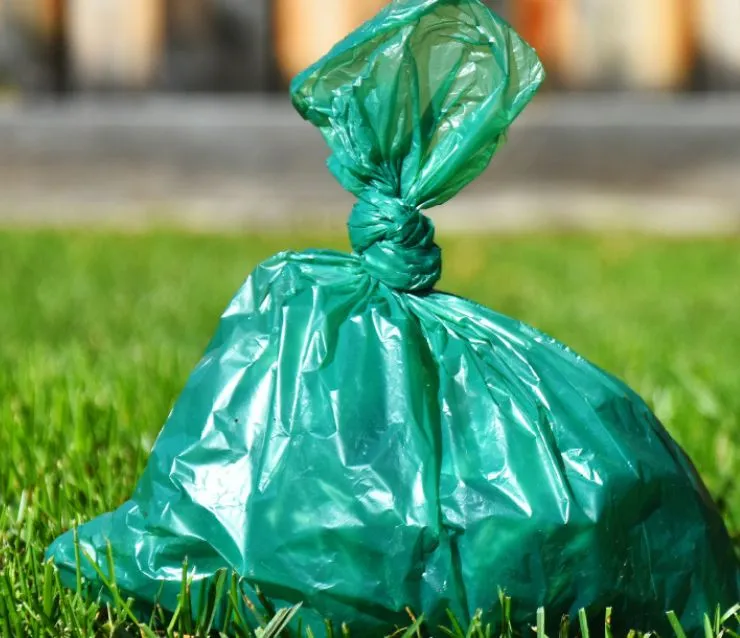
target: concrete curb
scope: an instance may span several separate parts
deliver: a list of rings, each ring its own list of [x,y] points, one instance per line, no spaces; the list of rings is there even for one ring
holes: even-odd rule
[[[306,224],[336,227],[344,222],[353,200],[330,177],[324,164],[328,152],[319,135],[293,112],[287,100],[200,97],[187,99],[151,96],[137,100],[85,100],[64,104],[0,105],[0,224],[180,225],[204,230]],[[512,231],[554,228],[635,230],[679,234],[740,232],[740,94],[677,98],[595,95],[546,97],[536,101],[511,131],[509,143],[483,176],[433,216],[441,229]]]

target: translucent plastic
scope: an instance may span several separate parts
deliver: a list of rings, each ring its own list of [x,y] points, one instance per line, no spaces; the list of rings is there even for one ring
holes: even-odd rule
[[[666,609],[674,609],[690,631],[701,628],[701,613],[738,599],[739,570],[722,520],[690,462],[639,397],[619,381],[537,330],[463,299],[432,290],[443,266],[432,223],[421,211],[448,200],[485,169],[508,128],[544,80],[537,54],[477,0],[398,0],[293,81],[292,92],[297,111],[321,130],[331,149],[330,170],[359,199],[349,219],[353,255],[327,251],[279,254],[256,268],[225,311],[216,334],[169,416],[131,501],[79,528],[80,547],[107,569],[106,542],[111,543],[119,589],[141,602],[175,608],[186,556],[196,592],[221,568],[233,569],[279,604],[304,602],[302,619],[321,635],[324,617],[349,623],[354,636],[378,636],[407,621],[405,606],[424,614],[430,628],[445,621],[448,608],[464,623],[478,609],[497,616],[499,587],[514,598],[513,623],[527,636],[537,608],[544,605],[553,622],[584,607],[594,616],[613,606],[616,623],[664,630]],[[69,532],[48,550],[70,586],[75,584],[75,549]],[[83,575],[98,583],[94,570],[83,560]]]

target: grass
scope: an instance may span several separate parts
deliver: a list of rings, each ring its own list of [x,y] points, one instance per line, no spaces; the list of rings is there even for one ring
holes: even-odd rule
[[[126,600],[102,609],[60,589],[54,569],[42,562],[44,548],[59,532],[121,503],[130,493],[170,407],[214,329],[220,313],[248,272],[262,259],[281,249],[314,246],[345,247],[346,241],[297,236],[237,236],[232,238],[165,233],[134,235],[9,231],[0,234],[0,635],[63,636],[146,635],[147,628],[134,633]],[[625,379],[647,399],[668,428],[690,454],[722,508],[733,535],[740,533],[740,310],[740,240],[664,241],[626,237],[449,238],[444,247],[445,273],[441,288],[461,294],[531,323],[561,339],[598,364]],[[505,618],[499,626],[487,629],[479,619],[471,628],[447,628],[457,638],[507,634]],[[165,619],[172,632],[204,632],[206,625],[189,627],[184,617]],[[722,632],[723,617],[708,609],[708,635]],[[417,634],[418,624],[410,621],[409,638]],[[277,635],[275,622],[262,636]],[[571,625],[585,635],[578,618]],[[234,586],[225,575],[223,588]],[[604,628],[589,633],[607,636]]]

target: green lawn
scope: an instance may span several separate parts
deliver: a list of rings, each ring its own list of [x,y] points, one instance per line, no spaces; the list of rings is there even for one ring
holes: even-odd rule
[[[130,494],[153,441],[183,383],[216,326],[219,314],[244,278],[259,261],[283,248],[345,247],[346,241],[302,236],[236,236],[231,238],[163,233],[132,235],[0,231],[0,635],[17,633],[19,625],[30,635],[87,635],[95,622],[103,628],[107,615],[73,597],[60,596],[50,570],[40,563],[45,545],[62,530],[118,505]],[[524,320],[559,338],[598,364],[626,380],[647,399],[668,428],[690,454],[722,507],[734,535],[740,526],[740,239],[675,241],[653,239],[549,236],[520,238],[452,238],[443,242],[445,274],[440,287]],[[122,616],[114,610],[109,625]]]

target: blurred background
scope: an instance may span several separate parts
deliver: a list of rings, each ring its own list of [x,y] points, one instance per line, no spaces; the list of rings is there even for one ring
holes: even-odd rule
[[[100,89],[172,91],[276,92],[284,90],[289,78],[323,54],[331,45],[386,4],[385,0],[142,0],[3,0],[3,65],[7,83],[29,92],[83,92]],[[733,0],[488,0],[487,4],[510,21],[541,54],[550,73],[550,89],[717,90],[740,87],[740,41],[737,37],[740,4]]]
[[[327,151],[316,133],[293,113],[286,96],[289,79],[386,3],[379,0],[0,0],[0,216],[10,222],[105,222],[143,224],[161,221],[199,227],[243,227],[292,224],[303,219],[335,226],[352,204],[328,176],[323,164]],[[739,0],[487,0],[491,7],[512,22],[542,56],[549,73],[546,88],[513,130],[509,144],[486,175],[447,206],[451,213],[436,215],[443,227],[509,230],[549,228],[620,228],[677,232],[734,232],[740,230],[740,79]]]

